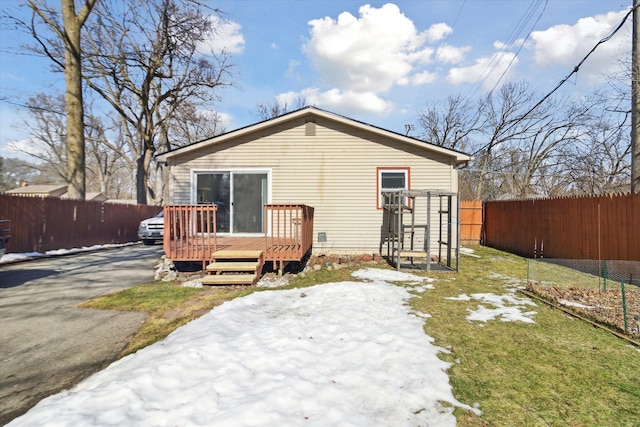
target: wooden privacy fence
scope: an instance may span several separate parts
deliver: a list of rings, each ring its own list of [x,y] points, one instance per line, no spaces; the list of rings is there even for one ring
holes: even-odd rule
[[[139,240],[137,234],[139,222],[158,213],[162,207],[143,205],[131,205],[102,202],[70,200],[47,197],[31,197],[0,194],[0,219],[11,221],[11,238],[7,245],[7,253],[45,252],[49,250],[74,248],[105,244],[125,243]]]
[[[478,244],[481,242],[483,222],[483,201],[460,201],[460,243],[467,243]]]
[[[485,202],[484,244],[496,248],[528,257],[547,258],[611,260],[633,260],[640,261],[640,194],[586,197],[573,197],[539,200],[505,201]]]

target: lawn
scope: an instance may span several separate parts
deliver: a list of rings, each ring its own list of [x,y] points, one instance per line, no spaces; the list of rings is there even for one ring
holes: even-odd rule
[[[465,318],[480,305],[491,308],[490,304],[468,297],[477,294],[509,295],[515,298],[525,298],[516,292],[516,287],[525,285],[528,264],[523,258],[488,248],[474,247],[477,257],[463,256],[460,273],[431,273],[434,287],[416,295],[411,301],[412,308],[430,315],[425,322],[425,332],[435,340],[435,344],[449,350],[441,356],[452,364],[449,373],[455,397],[466,404],[478,404],[483,413],[480,417],[458,408],[455,413],[460,426],[551,426],[640,426],[640,349],[607,332],[541,303],[526,306],[521,310],[536,313],[529,315],[533,322],[491,320],[487,321],[470,321]],[[257,288],[221,288],[203,289],[183,288],[173,283],[159,283],[140,286],[88,302],[85,307],[146,311],[151,314],[125,353],[131,352],[163,338],[173,330],[229,299],[255,292]],[[317,284],[355,279],[349,274],[363,266],[354,264],[338,270],[322,270],[292,277],[287,288],[311,286]],[[376,268],[389,268],[384,264],[376,264]]]

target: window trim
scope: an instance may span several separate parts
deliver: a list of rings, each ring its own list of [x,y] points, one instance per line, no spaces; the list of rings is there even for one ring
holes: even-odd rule
[[[376,205],[377,209],[383,209],[381,197],[382,189],[381,185],[382,183],[382,174],[386,172],[401,172],[405,174],[405,189],[408,190],[410,189],[410,167],[376,167]]]

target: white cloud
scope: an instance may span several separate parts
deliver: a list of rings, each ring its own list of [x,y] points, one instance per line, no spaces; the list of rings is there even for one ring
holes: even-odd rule
[[[417,85],[421,85],[429,83],[431,83],[436,80],[436,74],[427,72],[426,71],[424,72],[418,73],[413,76],[411,80],[412,84]]]
[[[197,51],[203,53],[219,53],[224,52],[230,54],[241,53],[244,49],[245,42],[241,30],[241,25],[233,21],[223,19],[217,16],[213,15],[209,17],[215,30],[210,39],[198,44]]]
[[[300,65],[300,61],[295,60],[291,60],[288,65],[288,67],[285,73],[285,77],[297,80],[301,80],[301,76],[297,70]]]
[[[445,23],[438,23],[433,25],[426,31],[426,35],[429,41],[438,41],[444,38],[453,32],[453,28]]]
[[[378,9],[366,4],[359,9],[359,17],[355,17],[348,12],[341,13],[336,20],[327,17],[310,21],[311,37],[304,46],[304,51],[327,84],[345,91],[381,93],[388,90],[399,82],[403,82],[414,70],[414,65],[428,62],[433,54],[433,49],[424,45],[430,32],[420,33],[412,22],[393,4],[386,4]],[[431,28],[432,38],[447,31],[441,26],[437,25],[435,29]]]
[[[8,151],[14,154],[28,156],[29,159],[33,161],[34,159],[30,156],[42,156],[47,154],[47,150],[43,147],[41,143],[36,140],[32,138],[17,140],[9,142],[7,146]]]
[[[314,87],[290,93],[292,98],[304,98],[308,103],[335,109],[346,114],[363,113],[386,114],[390,112],[393,104],[382,96],[397,86],[424,85],[436,80],[436,73],[425,66],[434,62],[436,48],[430,44],[443,39],[454,30],[445,23],[438,23],[421,32],[407,16],[396,5],[388,3],[378,8],[368,5],[360,6],[357,17],[348,12],[343,12],[335,19],[328,17],[309,21],[310,37],[303,46],[303,50],[325,87]],[[460,62],[470,48],[445,45],[440,51],[438,62],[451,64]],[[286,75],[292,75],[291,66]]]
[[[393,104],[383,99],[373,92],[344,91],[337,89],[333,89],[322,91],[318,88],[308,88],[298,92],[289,92],[278,95],[277,98],[281,103],[286,103],[293,106],[299,98],[304,99],[307,105],[312,105],[337,111],[348,115],[356,113],[367,113],[384,114],[391,111]]]
[[[439,48],[438,47],[437,58],[437,62],[442,63],[453,64],[460,63],[464,58],[465,53],[472,49],[470,46],[456,47],[449,45],[445,45]]]
[[[534,50],[534,59],[537,65],[544,66],[558,65],[567,68],[569,72],[601,39],[610,34],[613,29],[618,25],[628,10],[581,18],[573,25],[557,25],[542,31],[536,31],[531,34],[532,42],[527,45]],[[601,73],[608,73],[619,67],[618,59],[630,52],[630,38],[631,18],[625,24],[626,28],[621,29],[612,39],[598,46],[596,50],[582,66],[581,71],[593,78],[601,77]]]
[[[508,52],[498,52],[489,57],[478,58],[474,65],[450,69],[446,80],[453,85],[459,85],[465,83],[475,84],[477,82],[483,82],[484,89],[490,89],[494,87],[502,75],[506,70],[506,74],[502,81],[506,81],[513,72],[514,66],[518,61],[514,53]],[[514,62],[509,69],[512,60]]]
[[[230,113],[220,112],[218,111],[217,113],[216,111],[217,117],[221,122],[223,125],[225,129],[232,129],[232,127],[234,123],[233,117]]]

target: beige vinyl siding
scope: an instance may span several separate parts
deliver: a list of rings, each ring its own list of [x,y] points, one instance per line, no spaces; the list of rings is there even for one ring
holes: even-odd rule
[[[191,202],[191,170],[261,169],[270,170],[272,179],[270,191],[272,203],[306,204],[315,208],[314,234],[314,253],[379,253],[383,211],[376,206],[378,167],[410,167],[410,188],[457,191],[457,171],[453,170],[454,158],[439,153],[384,138],[376,133],[355,129],[342,123],[319,117],[316,121],[315,136],[305,136],[305,120],[301,118],[271,128],[269,133],[247,136],[231,141],[210,145],[202,150],[186,153],[175,160],[171,176],[171,204],[186,204]],[[317,243],[318,232],[326,232],[327,242]]]

